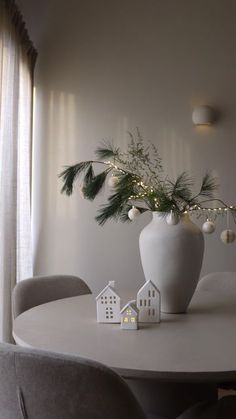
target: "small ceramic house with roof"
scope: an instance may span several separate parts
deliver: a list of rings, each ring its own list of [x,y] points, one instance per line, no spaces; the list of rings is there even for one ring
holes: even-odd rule
[[[121,328],[124,329],[133,330],[138,329],[138,319],[139,311],[136,305],[136,301],[134,300],[130,301],[123,307],[123,308],[120,313],[121,323]]]
[[[120,323],[120,297],[115,290],[115,281],[109,281],[108,285],[104,288],[96,298],[97,310],[97,321],[101,323]]]
[[[139,322],[147,322],[160,323],[160,292],[152,281],[147,281],[141,288],[138,292],[137,297],[137,306],[139,310]]]

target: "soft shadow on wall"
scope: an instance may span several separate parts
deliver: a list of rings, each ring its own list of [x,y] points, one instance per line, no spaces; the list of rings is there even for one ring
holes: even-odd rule
[[[167,173],[174,177],[184,170],[189,170],[198,180],[208,168],[219,174],[222,197],[228,201],[233,200],[236,194],[233,180],[235,176],[234,156],[236,151],[235,102],[235,25],[234,18],[235,2],[229,0],[227,9],[223,3],[207,0],[195,2],[184,1],[141,1],[127,0],[119,2],[102,0],[98,2],[84,0],[71,2],[70,7],[63,1],[58,3],[50,30],[46,35],[39,58],[36,78],[37,92],[34,166],[40,170],[34,170],[34,191],[35,273],[67,272],[80,275],[87,279],[92,287],[100,280],[100,288],[113,276],[127,283],[142,281],[143,277],[138,252],[138,233],[146,221],[142,216],[138,223],[129,226],[111,223],[102,228],[98,227],[94,220],[96,209],[103,201],[103,197],[95,203],[84,202],[78,193],[69,198],[60,195],[60,181],[56,178],[63,165],[91,158],[98,142],[104,138],[113,138],[118,145],[125,146],[127,142],[126,130],[134,130],[137,125],[145,138],[153,141],[159,148]],[[206,273],[215,270],[235,270],[234,245],[225,248],[215,237],[207,238],[206,255],[203,269]],[[191,115],[194,105],[208,102],[227,111],[227,117],[207,130],[199,130],[192,126]],[[67,110],[63,111],[63,106],[67,107],[69,95],[73,95],[72,123]],[[50,106],[50,91],[55,92]],[[70,130],[69,138],[64,125]]]

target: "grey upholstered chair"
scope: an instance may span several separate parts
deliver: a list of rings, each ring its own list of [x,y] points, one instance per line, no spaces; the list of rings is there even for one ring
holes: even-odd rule
[[[88,360],[70,356],[51,353],[37,350],[25,349],[14,345],[0,344],[0,419],[146,419],[145,414],[129,388],[122,378],[110,369],[101,364]]]
[[[220,401],[210,403],[208,402],[201,402],[192,407],[179,416],[177,419],[236,419],[236,396],[226,396],[219,400]]]
[[[44,303],[64,298],[92,293],[90,289],[83,280],[75,276],[63,275],[52,275],[50,276],[39,276],[23,280],[17,284],[13,290],[12,299],[12,308],[13,318],[15,318],[26,310]]]
[[[210,293],[213,289],[215,290],[222,291],[228,287],[230,285],[236,284],[236,272],[216,272],[208,274],[207,275],[201,278],[198,284],[197,289],[203,291],[210,291]]]
[[[214,272],[212,273],[205,275],[207,276],[202,277],[198,284],[197,289],[201,291],[212,292],[212,290],[215,290],[220,291],[223,293],[228,287],[232,288],[233,285],[236,286],[236,272]],[[218,388],[236,390],[236,382],[225,382],[223,383],[218,383]],[[235,414],[235,419],[236,417],[236,412]]]

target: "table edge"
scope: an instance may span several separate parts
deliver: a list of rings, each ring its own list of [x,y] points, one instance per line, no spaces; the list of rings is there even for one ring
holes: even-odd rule
[[[227,382],[227,383],[236,381],[236,370],[229,371],[199,372],[158,371],[140,370],[135,369],[119,368],[110,367],[108,364],[107,366],[125,379],[146,380],[156,380],[160,382],[164,382],[195,383],[222,383]],[[35,349],[45,351],[45,349],[39,348],[28,344],[18,337],[13,330],[12,334],[16,344],[22,347],[30,349]],[[70,353],[59,352],[51,351],[47,350],[47,352],[58,353],[67,355],[71,355]],[[74,353],[73,356],[77,356]],[[80,357],[79,353],[78,357]]]

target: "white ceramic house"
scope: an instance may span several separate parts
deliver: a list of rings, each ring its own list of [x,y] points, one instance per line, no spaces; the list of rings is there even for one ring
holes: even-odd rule
[[[120,313],[121,328],[123,329],[134,330],[138,329],[138,321],[139,311],[136,305],[136,301],[132,300],[127,303],[123,308]]]
[[[109,281],[108,285],[104,288],[96,298],[97,312],[97,321],[101,323],[120,323],[120,297],[115,290],[115,281]]]
[[[137,297],[137,306],[139,310],[139,322],[149,322],[156,323],[160,322],[160,307],[161,299],[160,292],[153,282],[150,280],[144,284],[138,292]]]

